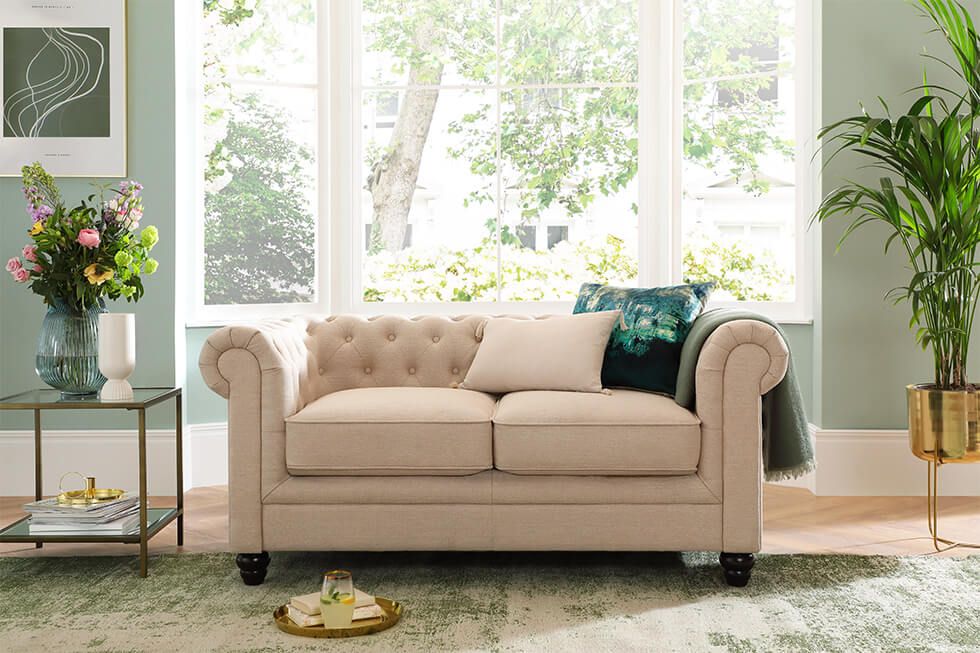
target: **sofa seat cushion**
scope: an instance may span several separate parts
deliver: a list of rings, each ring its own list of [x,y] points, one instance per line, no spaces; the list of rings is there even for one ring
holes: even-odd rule
[[[700,455],[700,421],[694,414],[664,396],[629,390],[613,390],[608,394],[544,391],[515,392],[504,395],[498,403],[494,419],[494,464],[497,469],[516,474],[607,475],[681,475],[695,473]]]
[[[492,416],[495,406],[495,397],[478,392],[460,389],[417,387],[381,387],[353,389],[330,393],[314,401],[286,421],[286,467],[292,475],[467,475],[492,468]]]

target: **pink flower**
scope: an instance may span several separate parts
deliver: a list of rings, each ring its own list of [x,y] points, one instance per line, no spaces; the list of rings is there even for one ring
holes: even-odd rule
[[[93,249],[99,246],[100,242],[100,237],[99,232],[95,229],[82,229],[79,233],[77,240],[78,243],[87,248]]]
[[[40,262],[35,262],[32,272],[36,273],[40,273],[44,268]]]
[[[23,283],[28,281],[30,277],[30,272],[24,268],[20,268],[13,273],[13,277],[15,281],[19,283]]]
[[[30,262],[37,262],[36,251],[36,247],[32,245],[24,245],[22,252],[25,259]]]
[[[11,257],[7,262],[5,268],[9,273],[14,274],[19,270],[22,269],[22,265],[18,257]]]

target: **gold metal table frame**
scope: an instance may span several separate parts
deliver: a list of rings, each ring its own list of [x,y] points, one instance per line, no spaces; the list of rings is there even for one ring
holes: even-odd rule
[[[183,522],[182,395],[181,388],[167,387],[134,388],[134,399],[122,401],[102,401],[98,396],[84,397],[64,397],[56,390],[49,389],[33,390],[0,398],[0,410],[32,410],[34,415],[34,458],[35,500],[42,499],[42,443],[41,414],[43,410],[101,410],[122,409],[138,412],[138,446],[140,531],[130,535],[85,535],[29,534],[28,515],[0,529],[0,543],[35,543],[36,548],[42,548],[44,543],[98,543],[117,542],[139,544],[140,577],[148,576],[148,541],[176,518],[177,524],[177,547],[183,546]],[[147,479],[146,409],[171,399],[175,401],[176,499],[176,508],[152,508],[148,506]]]

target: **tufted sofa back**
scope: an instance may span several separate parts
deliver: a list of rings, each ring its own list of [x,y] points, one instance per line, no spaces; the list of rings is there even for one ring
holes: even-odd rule
[[[306,401],[344,389],[383,386],[453,387],[463,380],[474,358],[482,338],[483,326],[488,317],[484,315],[407,317],[391,315],[372,317],[341,315],[311,320],[307,327],[307,346],[309,350],[309,386],[304,393]]]

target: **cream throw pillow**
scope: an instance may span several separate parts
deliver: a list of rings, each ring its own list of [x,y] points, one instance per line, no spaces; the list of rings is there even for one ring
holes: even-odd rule
[[[605,352],[611,332],[621,318],[621,311],[616,310],[531,320],[521,320],[509,318],[491,318],[485,324],[482,342],[461,386],[466,389],[494,393],[502,393],[529,390],[547,390],[593,392],[602,392],[601,371]]]

